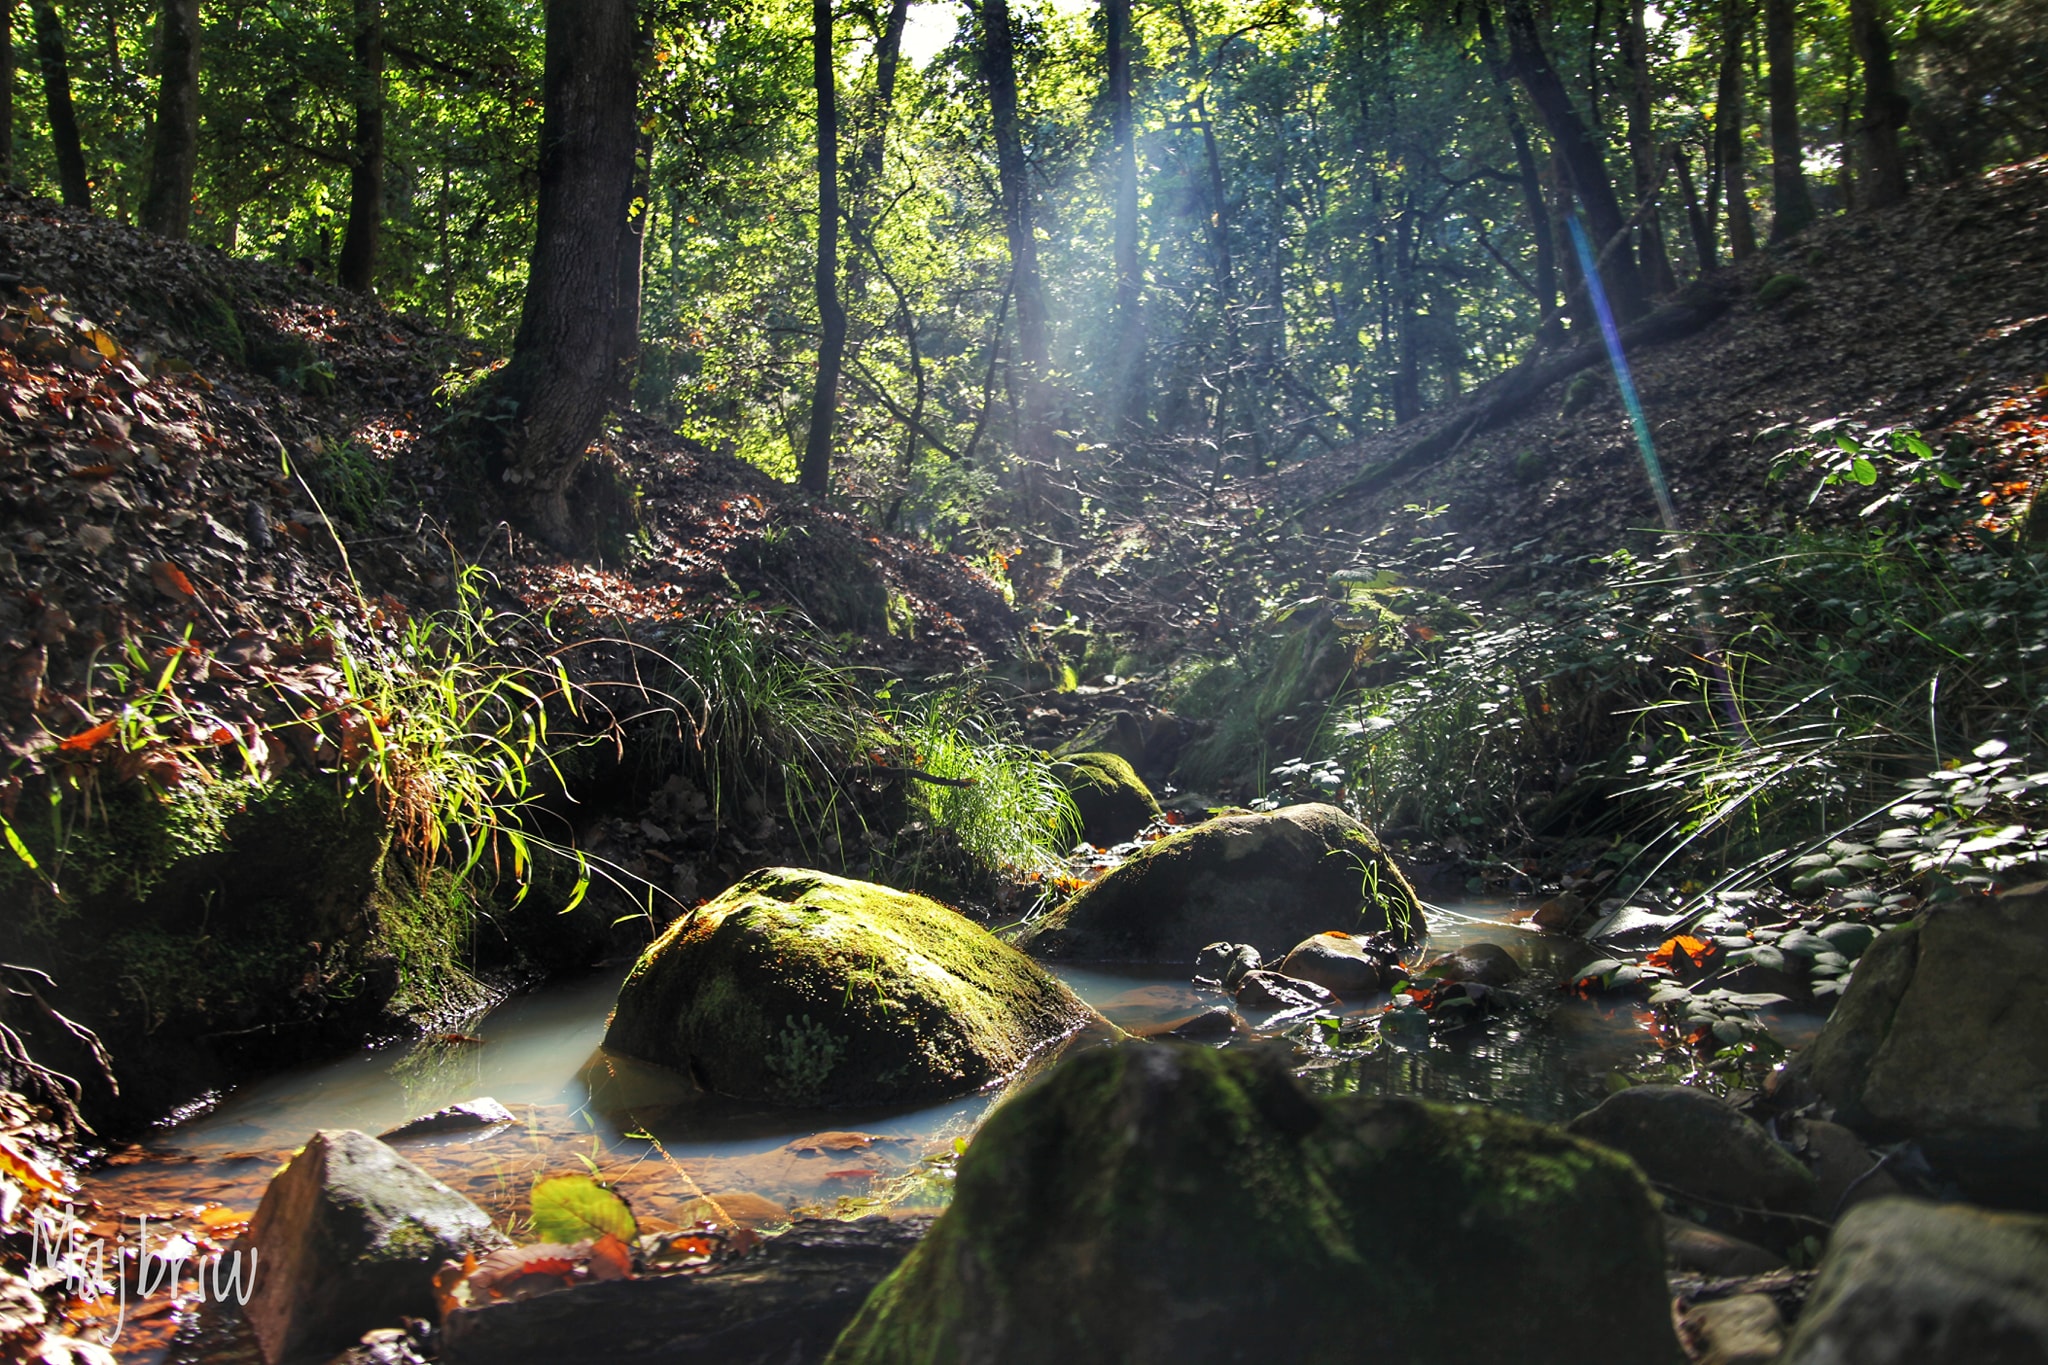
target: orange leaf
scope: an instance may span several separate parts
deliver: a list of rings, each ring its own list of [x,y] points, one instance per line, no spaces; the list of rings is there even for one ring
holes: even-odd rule
[[[60,750],[68,752],[88,752],[113,735],[117,728],[117,720],[108,720],[86,731],[65,739],[59,746]]]
[[[152,579],[157,588],[168,596],[197,597],[197,591],[189,577],[170,560],[156,562],[151,569]]]
[[[630,1278],[632,1274],[632,1254],[625,1242],[612,1233],[606,1233],[591,1245],[588,1267],[589,1277],[594,1280],[605,1280]]]
[[[61,1192],[66,1188],[67,1178],[63,1173],[35,1160],[22,1151],[10,1137],[0,1135],[0,1171],[35,1189],[51,1192]]]
[[[1691,935],[1681,935],[1666,940],[1645,958],[1649,965],[1672,970],[1681,954],[1685,959],[1686,965],[1696,965],[1702,962],[1714,952],[1714,945]]]

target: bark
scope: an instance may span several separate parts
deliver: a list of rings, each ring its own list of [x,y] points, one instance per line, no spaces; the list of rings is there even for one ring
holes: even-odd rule
[[[349,211],[339,263],[339,281],[345,288],[368,291],[374,281],[384,214],[385,145],[385,56],[382,0],[354,0],[354,133],[351,160]]]
[[[1713,229],[1708,215],[1702,206],[1686,148],[1681,144],[1673,147],[1673,160],[1685,203],[1688,225],[1698,263],[1698,272],[1703,275],[1711,272],[1717,267],[1717,252]]]
[[[1803,142],[1801,133],[1797,81],[1797,48],[1794,0],[1765,0],[1765,35],[1768,63],[1770,127],[1772,149],[1773,217],[1770,240],[1777,243],[1809,227],[1817,216],[1803,170]]]
[[[1865,207],[1882,207],[1905,199],[1908,183],[1898,134],[1906,122],[1909,104],[1897,88],[1883,0],[1850,0],[1851,37],[1864,72],[1864,94],[1861,130],[1862,169],[1861,200]]]
[[[814,288],[822,329],[806,445],[799,472],[799,486],[817,496],[828,491],[839,379],[844,357],[847,323],[838,288],[838,260],[840,205],[838,158],[838,117],[831,0],[813,0],[813,59],[816,106],[816,171],[818,183],[818,222]]]
[[[1744,137],[1743,46],[1749,17],[1748,0],[1722,0],[1722,58],[1718,77],[1715,126],[1722,182],[1727,211],[1729,244],[1733,260],[1740,262],[1756,254],[1757,244],[1747,192]]]
[[[37,48],[62,199],[67,206],[90,211],[91,195],[73,102],[62,20],[52,0],[34,0],[33,11]]]
[[[1113,265],[1115,281],[1111,334],[1109,429],[1119,435],[1128,424],[1144,421],[1143,385],[1144,337],[1138,239],[1138,177],[1132,100],[1131,57],[1131,0],[1105,0],[1107,74],[1114,179],[1113,228]]]
[[[1644,315],[1649,305],[1632,252],[1623,237],[1626,222],[1607,171],[1600,142],[1581,116],[1544,50],[1529,0],[1506,0],[1503,15],[1513,67],[1550,134],[1552,143],[1568,174],[1574,192],[1585,210],[1595,243],[1604,256],[1602,275],[1616,315],[1626,322]]]
[[[1511,87],[1500,51],[1489,5],[1482,1],[1477,10],[1482,59],[1491,79],[1515,152],[1519,183],[1535,246],[1535,290],[1539,311],[1546,316],[1538,334],[1547,344],[1563,339],[1561,320],[1553,315],[1557,302],[1555,242],[1537,160]]]
[[[548,0],[536,234],[523,309],[510,363],[501,373],[501,393],[516,405],[515,426],[503,456],[506,481],[518,487],[524,516],[538,536],[567,549],[578,539],[566,495],[616,395],[616,294],[635,174],[638,26],[634,0]]]
[[[982,0],[980,11],[982,73],[988,88],[997,153],[999,186],[1011,263],[1017,327],[1017,367],[1020,371],[1021,411],[1019,450],[1029,464],[1047,455],[1048,435],[1044,428],[1044,386],[1049,357],[1046,307],[1036,251],[1030,188],[1019,126],[1016,74],[1008,0]]]
[[[0,0],[0,184],[13,180],[14,158],[14,90],[16,74],[13,24],[15,5],[11,0]]]
[[[189,234],[198,144],[198,81],[200,50],[200,0],[162,0],[159,22],[161,71],[148,177],[141,213],[142,226],[165,237],[185,239]]]
[[[615,402],[622,408],[629,407],[638,375],[645,249],[652,213],[651,163],[653,152],[652,126],[641,122],[636,99],[636,136],[631,197],[622,229],[613,319],[613,351],[616,377]],[[655,49],[655,6],[642,3],[635,75],[636,93],[652,67]]]
[[[1644,0],[1631,0],[1624,17],[1623,54],[1630,75],[1627,92],[1628,139],[1636,199],[1640,203],[1655,195],[1662,181],[1664,163],[1658,152],[1652,115],[1653,89],[1644,16]],[[1654,203],[1643,216],[1637,230],[1641,263],[1650,289],[1658,294],[1670,293],[1676,286],[1664,235],[1661,211]]]

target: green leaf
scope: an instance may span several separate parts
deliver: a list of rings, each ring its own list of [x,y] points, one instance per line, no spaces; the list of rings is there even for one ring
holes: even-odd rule
[[[1908,431],[1894,433],[1893,440],[1895,446],[1901,447],[1918,458],[1924,460],[1934,458],[1935,453],[1929,444],[1916,433]]]
[[[567,1244],[596,1239],[608,1234],[630,1243],[637,1235],[637,1224],[629,1208],[617,1195],[603,1188],[588,1175],[566,1175],[536,1182],[531,1193],[532,1220],[535,1233],[544,1241]]]
[[[1867,487],[1875,484],[1877,477],[1876,466],[1866,457],[1859,455],[1851,462],[1851,474],[1857,483]]]

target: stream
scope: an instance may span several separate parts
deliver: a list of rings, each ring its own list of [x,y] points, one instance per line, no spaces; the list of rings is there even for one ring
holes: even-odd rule
[[[626,963],[504,1001],[452,1031],[285,1073],[242,1087],[201,1115],[159,1130],[143,1143],[111,1155],[84,1183],[100,1212],[96,1233],[113,1240],[147,1214],[152,1225],[218,1247],[238,1233],[276,1171],[317,1128],[357,1128],[374,1135],[450,1104],[490,1095],[520,1122],[469,1133],[402,1140],[399,1150],[518,1233],[527,1190],[537,1176],[589,1169],[627,1198],[645,1231],[670,1230],[707,1218],[772,1227],[793,1212],[854,1214],[883,1208],[929,1210],[947,1202],[954,1160],[998,1094],[980,1094],[914,1109],[797,1111],[703,1095],[677,1075],[602,1052],[598,1045]],[[1603,1098],[1611,1072],[1628,1072],[1656,1050],[1646,1011],[1635,1000],[1583,1000],[1553,989],[1532,993],[1535,1004],[1473,1027],[1323,1052],[1302,1065],[1303,1083],[1320,1091],[1404,1094],[1496,1104],[1537,1119],[1563,1121]],[[1056,974],[1113,1023],[1132,1033],[1156,1032],[1224,999],[1156,969],[1128,970],[1061,966]],[[1508,948],[1536,982],[1555,982],[1594,956],[1587,944],[1528,932],[1506,921],[1514,906],[1502,901],[1431,911],[1428,954],[1486,940]],[[134,1363],[254,1361],[253,1344],[236,1331],[210,1339],[189,1333],[189,1308],[162,1298],[130,1307],[116,1354]],[[1801,1041],[1819,1021],[1791,1016],[1765,1021],[1787,1041]],[[1372,1014],[1387,1003],[1382,996],[1346,1012]]]

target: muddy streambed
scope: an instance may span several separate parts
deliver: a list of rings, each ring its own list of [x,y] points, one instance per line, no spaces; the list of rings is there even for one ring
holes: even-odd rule
[[[130,1236],[144,1214],[158,1237],[182,1231],[203,1249],[238,1234],[276,1169],[318,1128],[355,1128],[375,1134],[447,1105],[487,1095],[503,1103],[519,1121],[477,1133],[403,1140],[399,1150],[519,1234],[527,1192],[537,1175],[592,1170],[630,1201],[644,1231],[663,1231],[708,1218],[772,1226],[792,1212],[837,1213],[938,1208],[948,1197],[954,1159],[998,1095],[984,1094],[914,1109],[795,1111],[701,1095],[686,1079],[603,1052],[598,1043],[625,964],[506,1001],[451,1032],[284,1074],[241,1088],[210,1110],[111,1157],[85,1181],[104,1237]],[[1367,1046],[1311,1049],[1300,1074],[1314,1090],[1405,1094],[1497,1104],[1538,1119],[1564,1120],[1599,1101],[1612,1074],[1632,1072],[1656,1047],[1647,1015],[1634,1000],[1580,1000],[1553,987],[1595,954],[1580,942],[1531,934],[1506,921],[1513,905],[1499,902],[1431,912],[1428,953],[1486,940],[1506,947],[1528,972],[1528,1003],[1495,1019],[1451,1031],[1379,1037]],[[1224,999],[1160,971],[1057,967],[1062,979],[1113,1023],[1134,1033],[1155,1033]],[[252,1344],[239,1339],[170,1342],[187,1315],[163,1297],[129,1309],[117,1353],[132,1362],[256,1360]],[[1764,1021],[1789,1042],[1801,1039],[1818,1022],[1797,1017]],[[1384,995],[1347,1011],[1367,1017],[1386,1008]]]

